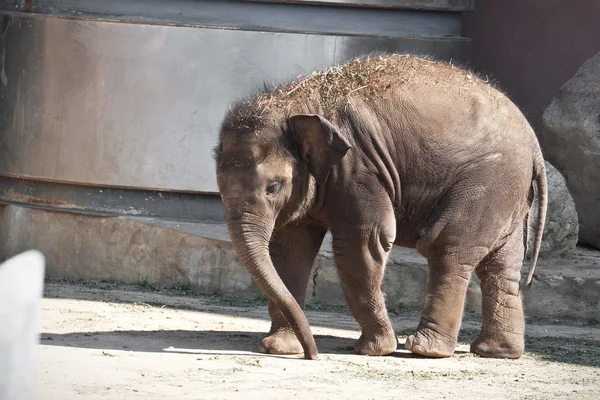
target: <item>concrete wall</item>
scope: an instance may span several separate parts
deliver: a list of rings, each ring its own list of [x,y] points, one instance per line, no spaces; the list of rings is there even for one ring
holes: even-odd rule
[[[576,71],[583,62],[600,51],[600,0],[476,0],[474,11],[463,15],[463,36],[472,37],[472,63],[476,70],[491,74],[524,112],[538,132],[541,125],[541,115],[559,89]]]
[[[15,206],[0,207],[0,261],[33,248],[41,251],[46,259],[46,276],[53,278],[96,280],[107,280],[135,284],[148,284],[161,287],[186,286],[195,292],[203,294],[219,294],[231,297],[254,298],[262,294],[240,262],[229,240],[226,226],[222,224],[200,224],[138,218],[111,218],[46,211]],[[580,251],[568,258],[544,259],[537,268],[533,287],[524,292],[526,313],[530,316],[565,317],[600,320],[600,253]],[[388,306],[392,308],[401,307],[417,310],[421,308],[426,285],[427,261],[412,249],[394,247],[389,256],[385,274],[385,285]],[[315,264],[314,274],[307,291],[307,303],[344,305],[345,301],[331,250],[331,236],[327,235]],[[473,276],[467,295],[467,310],[480,312],[481,294],[478,280]]]

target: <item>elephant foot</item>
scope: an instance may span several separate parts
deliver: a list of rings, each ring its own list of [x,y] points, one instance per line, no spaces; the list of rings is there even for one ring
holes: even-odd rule
[[[497,338],[488,339],[484,338],[480,335],[470,346],[470,351],[482,357],[491,358],[500,358],[517,359],[521,357],[524,351],[524,341],[522,336],[515,335],[511,338],[508,337],[495,339]]]
[[[441,358],[449,357],[453,355],[456,345],[457,340],[447,335],[443,335],[431,329],[420,326],[415,334],[408,337],[405,343],[405,348],[413,353],[426,357]]]
[[[354,349],[356,354],[374,356],[383,356],[391,354],[397,349],[398,343],[397,338],[394,331],[367,336],[363,333],[356,343]]]
[[[287,355],[300,354],[304,353],[302,346],[295,334],[291,329],[283,329],[274,331],[264,338],[262,340],[259,346],[259,352],[268,354]]]

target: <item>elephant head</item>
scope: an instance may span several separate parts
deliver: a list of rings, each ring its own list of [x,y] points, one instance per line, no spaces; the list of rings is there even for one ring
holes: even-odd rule
[[[288,116],[265,109],[261,110],[249,103],[242,103],[230,110],[223,121],[215,154],[218,187],[225,207],[229,233],[234,247],[241,261],[259,287],[279,308],[290,324],[303,347],[306,359],[314,359],[317,354],[317,349],[307,320],[301,308],[278,275],[269,254],[269,241],[274,230],[305,215],[313,204],[317,187],[326,181],[332,167],[342,159],[351,146],[335,127],[323,117],[313,114],[301,114]]]

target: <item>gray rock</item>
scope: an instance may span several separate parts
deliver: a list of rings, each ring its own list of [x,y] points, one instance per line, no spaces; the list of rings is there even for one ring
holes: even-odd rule
[[[568,252],[575,250],[578,239],[579,223],[575,203],[568,189],[564,178],[559,171],[546,160],[545,164],[547,172],[548,190],[549,195],[548,204],[548,210],[545,225],[540,255],[544,257],[552,255],[562,255]],[[531,256],[535,238],[535,230],[537,225],[538,207],[538,198],[535,196],[530,219],[530,235],[529,240],[528,255]]]
[[[600,52],[582,65],[573,78],[563,85],[556,96],[543,115],[543,132],[547,158],[565,177],[568,188],[574,199],[579,217],[579,241],[600,249]]]

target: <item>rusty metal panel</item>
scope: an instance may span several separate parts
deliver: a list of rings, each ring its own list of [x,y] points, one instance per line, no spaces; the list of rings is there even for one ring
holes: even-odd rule
[[[223,206],[218,196],[204,194],[166,191],[132,189],[97,186],[65,184],[65,183],[15,178],[0,175],[0,204],[13,204],[56,211],[61,211],[102,216],[128,216],[157,218],[169,220],[194,221],[225,221],[225,214]]]
[[[207,0],[201,1],[179,0],[131,0],[125,1],[117,0],[55,1],[46,0],[33,3],[31,9],[25,13],[22,9],[6,6],[0,8],[3,12],[19,16],[46,16],[81,20],[123,22],[138,24],[157,24],[187,27],[227,29],[250,31],[289,33],[306,33],[324,35],[364,36],[383,37],[437,37],[460,36],[461,24],[461,13],[394,9],[388,10],[369,8],[319,6],[307,4],[276,2],[264,3],[260,2]]]
[[[125,24],[73,20],[14,17],[5,31],[0,114],[0,173],[24,177],[97,185],[206,192],[217,192],[211,149],[214,144],[219,123],[230,102],[262,86],[265,80],[285,80],[328,64],[343,61],[358,54],[375,50],[399,51],[414,50],[460,58],[465,41],[414,39],[382,39],[320,35],[307,35]]]
[[[275,4],[271,2],[164,0],[14,1],[0,0],[0,203],[15,203],[75,210],[84,190],[94,188],[97,201],[87,202],[82,212],[127,213],[128,206],[149,216],[161,214],[177,219],[176,207],[150,208],[141,199],[149,192],[173,193],[173,203],[187,204],[180,212],[182,218],[196,219],[207,215],[184,208],[195,201],[208,209],[209,218],[220,218],[220,210],[182,192],[198,196],[217,193],[212,150],[221,119],[231,102],[262,87],[264,83],[276,83],[359,55],[376,51],[422,53],[463,62],[469,59],[470,41],[460,36],[460,13],[395,9],[389,10],[328,5],[300,1],[296,4]],[[122,192],[123,203],[98,193],[103,187]],[[29,198],[25,195],[29,190],[37,194]],[[19,183],[18,178],[24,178],[28,183]]]
[[[359,7],[366,8],[407,9],[433,10],[459,12],[472,11],[474,6],[474,0],[237,0],[229,3],[239,3],[243,2],[256,3],[295,4],[329,6]],[[143,12],[155,6],[162,6],[165,2],[149,0],[129,0],[125,2],[121,0],[0,0],[0,7],[8,9],[41,12],[49,11],[55,13],[62,12],[75,13],[89,11],[89,12],[123,14],[121,11],[117,12],[112,11],[116,5],[118,10],[122,10],[119,3],[129,3]],[[196,6],[203,1],[193,0],[170,0],[169,8],[179,8],[186,4]]]
[[[381,8],[392,9],[396,8],[401,9],[439,10],[442,11],[469,11],[473,10],[474,4],[474,0],[387,0],[247,0],[245,1],[264,2],[295,3],[300,4],[331,5],[353,7]]]

